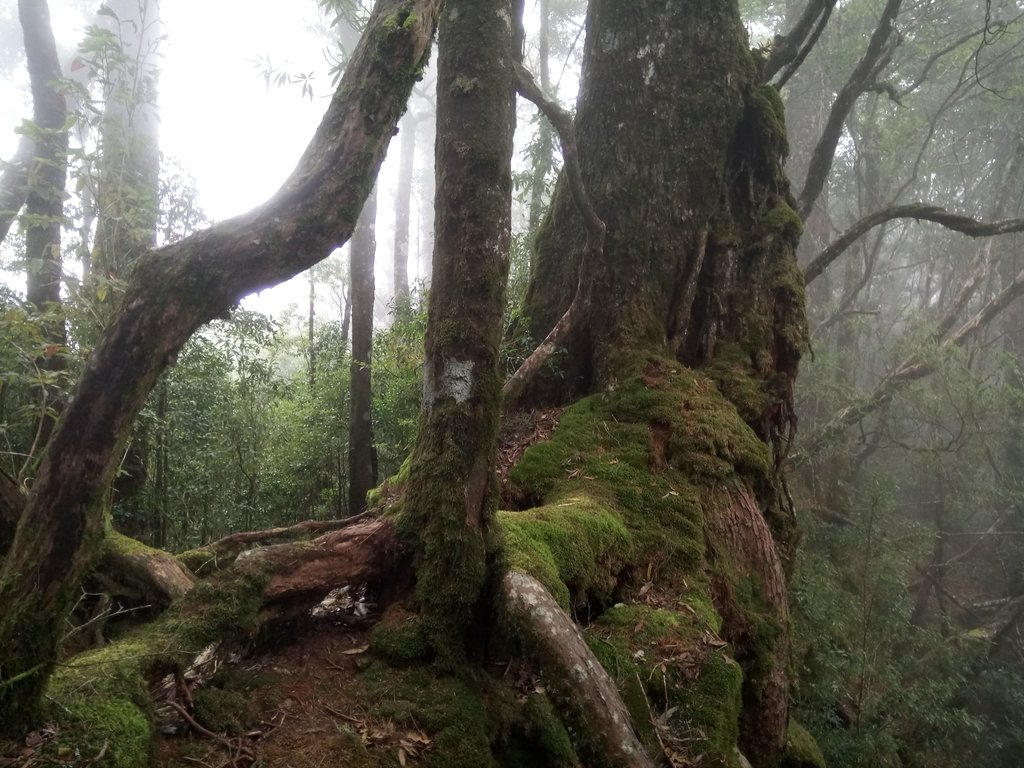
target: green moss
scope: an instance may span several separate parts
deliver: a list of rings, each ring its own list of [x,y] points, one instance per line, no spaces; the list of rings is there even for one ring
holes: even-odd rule
[[[803,231],[803,221],[797,212],[785,201],[779,200],[761,219],[758,226],[761,232],[765,234],[771,233],[788,238],[799,238]]]
[[[154,622],[131,632],[114,644],[77,655],[59,667],[48,683],[47,699],[52,702],[50,715],[63,725],[63,735],[74,743],[97,749],[107,740],[110,765],[139,766],[148,762],[139,755],[148,754],[151,735],[152,701],[148,693],[147,680],[186,667],[203,648],[214,641],[246,640],[257,628],[264,576],[256,569],[237,568],[231,574],[199,584]]]
[[[175,634],[186,647],[198,649],[217,641],[247,638],[258,630],[260,610],[263,604],[263,591],[267,578],[259,567],[248,562],[240,563],[218,578],[198,582],[184,599],[174,604],[160,623],[165,632]]]
[[[142,631],[114,645],[80,654],[59,668],[49,682],[46,693],[50,706],[50,716],[61,723],[62,741],[89,755],[98,754],[106,744],[106,766],[135,766],[147,764],[151,749],[152,733],[150,722],[152,714],[152,702],[145,684],[146,676],[154,666],[166,662],[153,654],[155,633]]]
[[[374,628],[371,634],[370,649],[376,655],[397,666],[407,665],[423,661],[429,661],[434,654],[422,622],[419,617],[409,614],[398,616],[388,614]]]
[[[194,698],[194,713],[196,721],[215,733],[224,733],[236,735],[242,731],[242,725],[249,710],[248,701],[244,696],[237,692],[214,687],[200,688]]]
[[[375,768],[380,765],[379,761],[373,759],[358,733],[347,727],[343,727],[338,735],[331,739],[329,751],[333,765],[342,766],[346,768]]]
[[[802,726],[797,721],[790,719],[786,732],[781,768],[826,768],[826,763],[823,753],[813,736]]]
[[[525,722],[525,735],[536,748],[536,752],[546,757],[545,765],[555,768],[562,766],[575,766],[579,763],[568,733],[560,720],[547,696],[536,694],[530,694],[522,710]]]
[[[376,715],[421,728],[431,737],[432,748],[424,757],[423,764],[432,768],[461,768],[465,766],[491,767],[497,765],[490,752],[494,730],[485,710],[483,690],[488,684],[488,680],[469,674],[458,676],[447,675],[428,667],[400,669],[375,661],[360,679],[361,695],[375,703]]]
[[[693,759],[702,754],[719,764],[726,764],[736,744],[741,701],[742,673],[738,664],[725,654],[724,645],[697,622],[689,610],[675,611],[643,605],[618,605],[603,614],[587,631],[588,643],[616,682],[642,739],[649,748],[656,748],[658,741],[651,720],[657,717],[669,733],[663,735],[682,742]]]
[[[58,744],[58,750],[65,747],[75,750],[88,759],[102,753],[104,758],[95,764],[109,768],[138,768],[149,764],[153,749],[153,734],[149,719],[140,709],[131,702],[120,700],[87,701],[83,699],[77,699],[66,704],[61,721],[63,726]]]
[[[723,763],[727,761],[735,748],[739,735],[739,719],[742,703],[741,695],[743,676],[739,663],[720,652],[711,655],[702,665],[696,679],[682,691],[675,690],[676,697],[670,699],[678,702],[678,708],[669,723],[683,738],[696,738],[710,754],[715,756]]]
[[[552,439],[529,448],[509,477],[514,497],[542,502],[545,507],[569,498],[582,498],[618,515],[634,539],[634,561],[659,553],[679,570],[693,572],[701,565],[703,553],[703,522],[702,497],[706,488],[731,477],[738,470],[758,482],[769,476],[769,450],[743,421],[732,404],[725,400],[708,378],[685,370],[675,362],[644,356],[645,373],[621,382],[614,392],[585,398],[566,410]]]
[[[748,424],[758,422],[773,401],[764,381],[754,369],[749,352],[738,344],[726,342],[718,346],[715,353],[715,359],[704,370],[716,383],[723,395],[736,406],[738,412]]]
[[[743,636],[744,655],[749,657],[752,673],[767,673],[776,662],[776,646],[782,634],[782,628],[778,620],[766,603],[763,596],[760,582],[754,574],[748,574],[740,577],[732,576],[732,596],[733,608],[739,612],[740,630]]]
[[[617,576],[632,555],[632,539],[618,514],[602,503],[577,492],[554,498],[550,503],[526,512],[504,512],[497,514],[497,524],[505,565],[509,569],[529,573],[543,583],[564,608],[589,598],[607,603],[617,582]]]
[[[211,570],[216,570],[216,556],[208,550],[203,548],[196,548],[176,554],[175,557],[181,564],[187,568],[194,574],[201,575]]]
[[[779,91],[773,85],[761,84],[752,86],[747,101],[748,119],[754,123],[762,147],[770,157],[785,158],[788,154],[789,149],[785,122],[785,108]]]

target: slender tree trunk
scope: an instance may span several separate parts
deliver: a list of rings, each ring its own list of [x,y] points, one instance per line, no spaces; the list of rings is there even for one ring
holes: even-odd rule
[[[399,129],[400,147],[398,177],[395,200],[394,280],[393,295],[396,300],[406,299],[409,294],[408,272],[410,233],[410,217],[412,197],[412,184],[415,158],[417,118],[410,110],[404,117]]]
[[[544,196],[547,186],[547,176],[553,166],[552,143],[554,136],[549,122],[542,118],[539,124],[538,148],[534,158],[534,165],[528,219],[529,230],[534,233],[539,225],[545,208]],[[540,26],[538,41],[538,81],[543,94],[548,98],[552,98],[549,69],[551,21],[550,16],[550,0],[540,0],[539,5]]]
[[[349,514],[357,514],[365,510],[367,493],[377,484],[377,460],[372,427],[372,391],[371,377],[373,322],[373,309],[375,289],[374,272],[376,203],[377,195],[375,187],[367,199],[354,232],[350,249],[350,260],[352,320],[352,338],[350,374],[349,473]]]
[[[515,121],[512,57],[513,3],[509,0],[448,0],[441,23],[438,59],[436,234],[427,331],[423,409],[404,502],[410,529],[417,537],[417,594],[428,619],[432,640],[440,653],[457,655],[486,578],[485,534],[497,497],[495,470],[501,387],[497,357],[509,263],[511,207],[511,155]]]
[[[316,282],[312,269],[308,274],[309,285],[307,327],[308,369],[308,385],[311,393],[315,386],[316,380],[317,351],[315,333],[315,314]]]
[[[23,31],[33,102],[33,122],[39,135],[35,143],[35,157],[29,162],[23,221],[26,241],[27,281],[26,299],[36,310],[47,315],[43,322],[43,335],[48,345],[46,352],[38,357],[36,363],[41,371],[53,373],[67,367],[60,349],[68,343],[61,301],[62,263],[61,234],[67,165],[68,141],[66,122],[67,109],[64,96],[55,89],[62,75],[54,38],[50,27],[48,6],[45,1],[19,0],[19,16]],[[37,421],[33,446],[40,450],[48,442],[61,401],[59,392],[44,384],[39,387]]]

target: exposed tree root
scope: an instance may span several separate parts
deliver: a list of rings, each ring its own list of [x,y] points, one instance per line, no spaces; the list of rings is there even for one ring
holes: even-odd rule
[[[582,728],[595,742],[592,747],[608,764],[617,768],[653,768],[654,764],[637,737],[629,714],[614,683],[581,636],[576,625],[539,581],[530,576],[514,571],[506,574],[501,583],[501,597],[527,652],[533,656],[579,717]]]
[[[307,520],[288,527],[278,527],[261,531],[243,532],[232,534],[198,548],[182,553],[179,557],[197,576],[225,568],[232,564],[239,555],[251,546],[275,542],[279,543],[305,540],[316,534],[321,534],[345,528],[366,519],[367,512],[344,519],[324,521]]]
[[[180,562],[167,552],[149,547],[113,531],[108,531],[101,546],[100,555],[91,575],[112,595],[123,596],[165,608],[175,600],[185,595],[194,585],[194,578]]]

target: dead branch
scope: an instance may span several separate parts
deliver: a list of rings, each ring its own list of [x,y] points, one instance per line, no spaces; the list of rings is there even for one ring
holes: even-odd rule
[[[256,561],[271,574],[263,594],[267,601],[293,599],[303,596],[319,597],[337,587],[381,580],[397,561],[400,546],[393,526],[389,520],[371,519],[340,530],[327,533],[311,542],[298,544],[278,544],[249,551],[240,557],[240,561]]]
[[[234,533],[215,541],[184,553],[180,556],[197,575],[227,567],[245,550],[251,545],[275,542],[297,541],[307,539],[315,535],[346,528],[369,517],[369,513],[365,512],[348,518],[325,521],[308,520],[286,527],[278,527],[266,530]]]
[[[534,103],[551,123],[559,137],[565,172],[573,199],[583,219],[586,232],[586,242],[577,273],[582,276],[585,263],[599,260],[603,253],[606,224],[598,216],[583,182],[578,150],[571,116],[555,103],[546,98],[528,70],[516,62],[515,69],[517,90],[525,98]],[[503,386],[503,403],[506,410],[514,404],[531,380],[567,336],[585,310],[586,300],[581,278],[578,278],[576,291],[569,307],[541,343]]]
[[[809,284],[823,273],[826,268],[840,256],[861,237],[873,228],[894,219],[907,218],[937,223],[948,229],[959,232],[973,238],[994,236],[1024,231],[1024,219],[1011,219],[985,223],[964,215],[952,213],[940,207],[922,202],[916,202],[882,209],[867,215],[854,224],[813,259],[804,270],[804,284]]]
[[[814,149],[798,204],[798,211],[801,217],[806,220],[823,189],[831,169],[837,145],[847,117],[856,101],[876,80],[879,73],[888,63],[900,37],[893,38],[896,18],[900,10],[902,0],[888,0],[863,56],[836,97],[818,143]]]

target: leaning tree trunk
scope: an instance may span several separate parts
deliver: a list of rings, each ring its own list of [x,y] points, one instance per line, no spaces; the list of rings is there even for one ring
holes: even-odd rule
[[[629,3],[595,0],[590,4],[576,127],[583,180],[607,229],[603,252],[583,261],[585,235],[565,178],[559,180],[550,212],[538,236],[536,268],[526,306],[536,336],[543,337],[571,302],[579,279],[587,315],[571,332],[563,370],[573,392],[612,391],[650,355],[668,353],[692,368],[706,368],[760,439],[774,449],[775,471],[755,482],[735,474],[733,499],[709,519],[709,558],[729,563],[721,571],[744,571],[761,583],[762,607],[782,628],[768,651],[751,647],[748,622],[730,604],[734,589],[711,580],[727,638],[734,644],[745,674],[741,745],[755,764],[770,765],[777,759],[788,717],[786,667],[789,646],[784,572],[795,541],[777,472],[792,428],[792,389],[800,355],[806,344],[802,281],[794,254],[802,226],[781,165],[788,148],[779,93],[762,81],[734,0],[651,0]],[[546,396],[542,380],[533,398]],[[665,428],[652,414],[652,430]]]
[[[423,409],[404,502],[408,529],[418,537],[417,589],[434,645],[439,651],[460,653],[464,633],[487,578],[485,529],[496,504],[495,465],[501,386],[497,363],[509,261],[511,209],[511,158],[515,120],[512,64],[512,0],[448,0],[440,27],[438,63],[435,243],[427,330]]]
[[[139,261],[121,309],[90,358],[40,466],[13,543],[0,575],[0,710],[9,716],[0,721],[0,732],[16,734],[33,719],[47,678],[55,666],[62,626],[102,528],[102,501],[131,426],[158,378],[193,332],[253,291],[281,282],[324,258],[349,237],[419,71],[427,60],[440,0],[379,0],[321,125],[292,175],[272,199],[253,211],[150,254]]]

